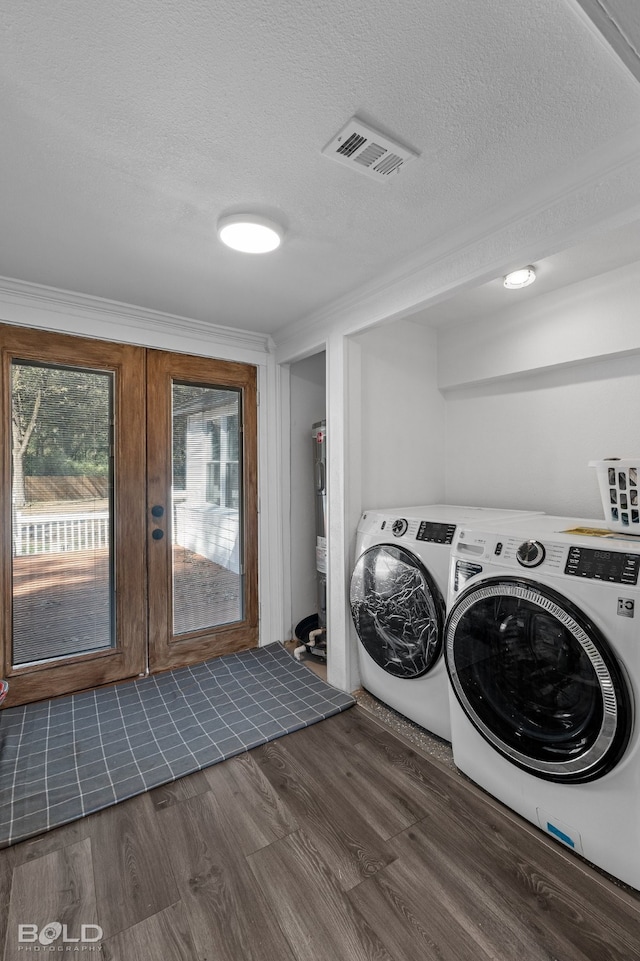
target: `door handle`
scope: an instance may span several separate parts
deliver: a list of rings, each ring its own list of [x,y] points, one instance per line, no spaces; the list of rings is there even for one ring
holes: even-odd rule
[[[164,506],[157,504],[151,507],[151,513],[153,517],[159,519],[164,515]],[[157,528],[152,531],[152,538],[157,541],[161,540],[164,536],[164,532],[161,528]]]

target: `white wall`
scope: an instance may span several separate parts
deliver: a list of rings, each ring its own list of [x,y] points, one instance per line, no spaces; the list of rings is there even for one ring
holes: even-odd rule
[[[548,368],[441,392],[437,387],[438,363],[436,332],[407,321],[391,323],[352,338],[360,353],[360,383],[361,427],[359,449],[354,455],[360,465],[361,509],[443,501],[479,506],[542,510],[550,513],[598,519],[603,517],[595,471],[587,466],[590,459],[640,456],[640,427],[636,425],[640,388],[640,353],[552,366],[555,345],[546,328],[563,324],[567,312],[574,317],[578,308],[560,299],[556,315],[545,309],[541,322],[510,330],[513,358],[523,355],[520,346],[525,339],[546,341]],[[606,300],[600,304],[600,325],[611,332],[612,346],[620,340]],[[464,348],[469,327],[459,327],[447,332],[453,342]],[[478,373],[485,370],[480,339],[476,351]],[[618,310],[618,325],[628,325],[628,315]],[[493,356],[491,337],[486,336],[487,356]],[[585,336],[576,342],[576,349],[585,352]],[[471,359],[463,348],[465,376]],[[601,352],[605,345],[601,337],[596,348]],[[579,290],[574,291],[578,305],[582,301]],[[593,315],[588,326],[596,326]],[[504,328],[509,318],[501,317]]]
[[[587,466],[590,459],[640,456],[640,429],[637,418],[640,390],[640,264],[632,264],[591,279],[513,306],[496,315],[439,331],[439,380],[446,402],[447,453],[446,458],[446,488],[448,500],[463,500],[485,506],[538,509],[551,513],[597,519],[604,518],[595,471]]]
[[[599,519],[604,517],[595,470],[588,467],[589,460],[611,457],[640,457],[640,429],[636,417],[640,395],[640,354],[569,367],[446,393],[447,454],[446,488],[448,500],[487,506],[540,510],[554,514]]]
[[[553,368],[563,364],[575,364],[640,350],[640,325],[638,321],[640,298],[640,264],[634,263],[519,303],[516,294],[511,305],[489,317],[468,319],[466,324],[440,328],[438,336],[439,369],[438,382],[445,389],[516,374]]]
[[[324,351],[290,365],[289,389],[291,413],[290,418],[291,478],[290,484],[291,574],[291,631],[302,618],[317,612],[316,589],[315,546],[316,538],[313,463],[312,425],[326,417],[326,356]]]
[[[340,545],[339,550],[329,543],[330,573],[338,569],[339,581],[330,583],[330,681],[351,690],[360,685],[357,660],[357,641],[348,606],[348,583],[355,559],[356,528],[363,510],[379,507],[396,507],[441,502],[444,492],[445,448],[445,404],[437,385],[437,340],[435,331],[404,320],[398,320],[347,339],[343,343],[344,412],[344,468],[340,517],[335,519],[335,498],[330,499],[331,532],[335,524],[340,528],[334,538]]]
[[[440,502],[444,494],[445,408],[442,396],[437,387],[437,341],[435,331],[406,321],[398,321],[368,331],[353,338],[360,350],[361,376],[361,426],[360,441],[362,509],[415,505]]]

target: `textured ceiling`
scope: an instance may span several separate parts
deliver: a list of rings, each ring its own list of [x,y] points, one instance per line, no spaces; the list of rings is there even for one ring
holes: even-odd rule
[[[312,4],[281,0],[207,3],[202,0],[116,0],[99,5],[80,0],[4,0],[0,52],[0,274],[247,330],[273,332],[308,316],[389,271],[396,263],[437,245],[464,228],[471,234],[498,211],[522,208],[530,195],[549,192],[588,159],[640,130],[640,85],[571,0],[428,0],[317,0]],[[379,184],[324,157],[321,149],[354,113],[420,153],[392,182]],[[280,220],[288,230],[283,247],[269,256],[242,256],[219,245],[214,228],[220,215],[249,208]]]

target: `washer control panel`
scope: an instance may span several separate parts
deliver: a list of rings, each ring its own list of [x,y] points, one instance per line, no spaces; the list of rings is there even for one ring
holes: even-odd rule
[[[600,548],[596,549],[570,545],[565,568],[565,574],[623,584],[636,586],[640,569],[640,555],[617,551],[613,551]]]
[[[524,532],[520,534],[495,533],[461,529],[453,549],[453,557],[457,559],[496,565],[505,570],[540,569],[540,573],[556,576],[569,576],[628,586],[637,586],[640,581],[640,543],[624,543],[626,535],[613,538],[598,536],[590,536],[593,547],[587,542],[587,535],[574,539],[581,532],[572,530],[558,531],[555,538],[551,532],[550,539],[543,535],[544,541],[534,536],[527,539]],[[637,547],[638,552],[629,551],[630,546]]]

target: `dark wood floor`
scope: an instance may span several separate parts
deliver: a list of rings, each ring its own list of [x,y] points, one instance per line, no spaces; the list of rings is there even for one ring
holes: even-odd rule
[[[101,957],[121,961],[491,961],[634,961],[640,957],[640,896],[613,883],[490,799],[460,775],[415,750],[357,706],[336,717],[20,845],[0,852],[0,904],[0,944],[4,944],[4,961],[26,957],[26,946],[18,941],[18,924],[66,923],[67,937],[78,936],[81,924],[98,924],[104,929]]]

